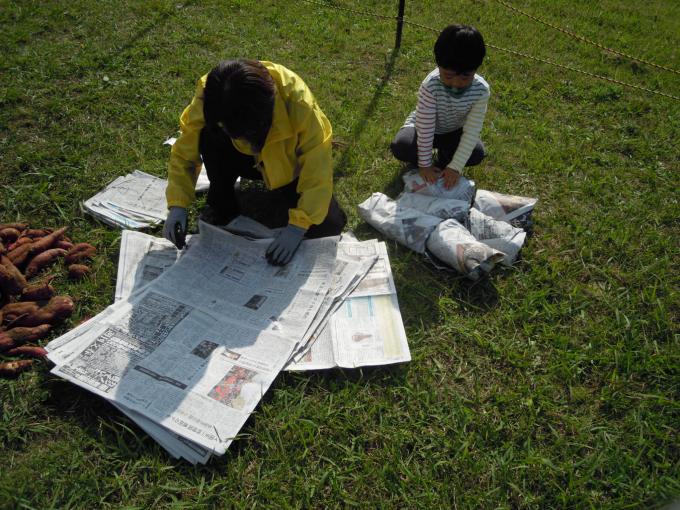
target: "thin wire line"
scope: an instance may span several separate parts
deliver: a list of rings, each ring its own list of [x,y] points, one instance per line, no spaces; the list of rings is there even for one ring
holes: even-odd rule
[[[574,67],[558,63],[550,60],[532,56],[522,52],[502,47],[487,43],[488,47],[504,52],[530,59],[591,77],[634,89],[675,100],[680,101],[680,97],[670,94],[625,82],[579,69]],[[382,15],[368,11],[358,10],[346,7],[327,4],[313,0],[300,0],[303,2],[327,8],[359,14],[380,19],[393,21],[399,18],[396,16],[390,16]],[[437,33],[441,31],[440,30],[405,19],[403,19],[403,23]],[[633,58],[633,60],[637,60],[658,67],[657,65]],[[669,68],[664,68],[670,71],[677,72]]]
[[[576,33],[546,21],[538,17],[521,10],[509,3],[503,0],[494,0],[508,9],[535,21],[583,42],[590,44],[608,52],[624,57],[628,59],[676,74],[680,74],[678,70],[651,62],[647,60],[616,50]]]
[[[540,62],[549,64],[554,66],[572,71],[578,73],[610,82],[627,87],[655,94],[672,99],[680,101],[680,97],[663,92],[650,89],[611,78],[586,71],[573,67],[537,57],[532,56],[522,52],[496,46],[491,44],[486,44],[491,48]]]

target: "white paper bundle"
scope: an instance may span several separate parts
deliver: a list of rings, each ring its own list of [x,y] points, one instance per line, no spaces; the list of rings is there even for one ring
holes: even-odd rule
[[[496,220],[473,208],[470,211],[468,223],[469,230],[475,239],[491,247],[504,253],[506,257],[501,261],[504,265],[509,266],[513,264],[517,258],[519,252],[523,245],[526,238],[526,232],[520,228],[512,226],[509,222]]]
[[[110,183],[102,190],[92,197],[82,202],[82,208],[88,213],[106,223],[115,227],[134,229],[140,229],[159,224],[164,220],[167,214],[165,192],[167,185],[167,180],[136,170],[124,176],[120,176]]]
[[[397,203],[401,206],[416,209],[427,214],[438,217],[442,219],[455,219],[463,223],[467,218],[470,209],[470,205],[469,201],[445,198],[441,198],[417,193],[413,193],[403,192],[397,199]]]
[[[464,177],[460,176],[455,186],[449,189],[444,188],[444,180],[442,176],[433,184],[429,184],[422,178],[417,170],[413,170],[403,174],[402,178],[405,186],[404,192],[416,193],[443,198],[461,200],[471,204],[475,196],[475,191],[476,187],[475,182]]]
[[[495,192],[479,189],[475,196],[473,207],[479,210],[485,214],[497,220],[505,221],[521,228],[528,228],[532,225],[531,218],[531,214],[538,200],[535,198],[507,195]]]
[[[442,220],[440,218],[429,215],[417,210],[402,206],[382,193],[373,193],[367,200],[358,205],[359,214],[364,220],[386,236],[421,254],[425,253],[425,245],[429,235]]]
[[[427,249],[436,257],[470,279],[475,280],[479,279],[483,274],[491,271],[497,262],[503,259],[503,253],[475,239],[469,231],[461,224],[455,220],[449,219],[441,222],[432,232],[427,241]]]

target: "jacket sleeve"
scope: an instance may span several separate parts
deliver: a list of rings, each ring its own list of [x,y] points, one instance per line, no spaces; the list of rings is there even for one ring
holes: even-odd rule
[[[300,195],[296,208],[289,210],[289,223],[307,229],[312,225],[322,223],[327,216],[333,190],[332,157],[331,148],[332,128],[330,123],[317,104],[309,105],[298,103],[291,112],[291,119],[296,129],[298,139],[296,148],[297,162],[297,167],[299,171],[297,191]]]
[[[180,118],[180,135],[172,148],[168,168],[168,184],[166,190],[167,207],[178,206],[186,208],[192,203],[195,197],[195,185],[202,165],[199,150],[199,141],[200,133],[205,123],[203,112],[203,92],[205,76],[198,81],[195,94],[192,101],[184,110]]]

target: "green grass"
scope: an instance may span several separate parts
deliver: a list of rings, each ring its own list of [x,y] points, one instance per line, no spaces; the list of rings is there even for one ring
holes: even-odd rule
[[[481,188],[538,197],[535,232],[517,265],[475,285],[434,269],[420,257],[387,241],[413,361],[397,367],[280,375],[227,454],[202,468],[175,461],[125,417],[103,401],[50,375],[46,364],[13,380],[0,380],[0,508],[318,508],[355,506],[369,508],[655,508],[680,495],[680,382],[678,196],[680,103],[520,58],[491,49],[481,71],[493,89],[483,136],[490,157],[469,172]],[[0,1],[0,221],[25,220],[36,226],[70,225],[73,239],[91,241],[100,249],[92,280],[75,286],[58,277],[55,284],[77,300],[76,314],[67,326],[103,309],[113,298],[120,233],[83,215],[78,204],[117,176],[137,168],[163,177],[169,151],[160,143],[177,130],[177,118],[193,94],[195,80],[222,58],[246,56],[277,61],[296,71],[307,81],[335,128],[336,192],[360,238],[379,237],[356,214],[355,206],[375,190],[396,195],[401,167],[389,154],[388,143],[413,105],[418,84],[432,67],[433,32],[406,25],[401,53],[392,56],[395,24],[296,1]],[[615,56],[517,15],[492,0],[407,1],[407,19],[437,28],[454,21],[477,25],[489,43],[680,96],[679,76]],[[512,0],[521,9],[616,49],[680,70],[677,35],[680,31],[680,3],[664,1]],[[326,3],[395,15],[397,2],[339,0]]]

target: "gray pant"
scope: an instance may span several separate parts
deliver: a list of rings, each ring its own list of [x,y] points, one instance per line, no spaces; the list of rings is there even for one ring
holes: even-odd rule
[[[414,126],[404,126],[399,131],[392,142],[390,147],[393,154],[398,160],[418,166],[417,132]],[[433,147],[437,150],[437,157],[434,165],[440,168],[446,167],[452,159],[459,144],[462,133],[462,128],[448,133],[438,134],[434,135]],[[465,166],[472,166],[477,165],[483,160],[486,155],[482,141],[478,140]]]

